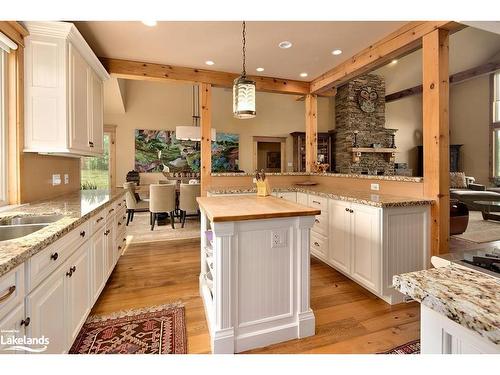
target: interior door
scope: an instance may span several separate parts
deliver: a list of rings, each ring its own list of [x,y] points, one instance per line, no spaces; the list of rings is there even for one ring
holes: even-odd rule
[[[71,105],[70,116],[70,141],[69,148],[81,151],[89,151],[88,110],[90,104],[88,101],[89,93],[88,91],[89,79],[88,75],[91,71],[86,62],[76,49],[69,43],[69,48],[70,72],[69,76],[70,82]]]
[[[352,244],[351,248],[352,256],[352,267],[351,274],[354,279],[368,288],[378,292],[380,285],[381,272],[380,269],[381,245],[380,225],[381,209],[364,205],[352,204]]]
[[[66,299],[69,312],[68,317],[68,343],[71,344],[76,337],[87,316],[90,311],[91,305],[90,301],[91,297],[90,257],[90,244],[87,240],[65,263],[67,266],[65,271],[71,273],[67,276],[65,287]]]
[[[65,301],[65,277],[64,270],[60,269],[47,278],[44,282],[26,297],[26,316],[30,318],[30,323],[27,329],[27,337],[38,338],[43,336],[49,339],[48,349],[45,353],[60,354],[65,352],[67,348],[67,336],[65,330],[67,319],[67,305]]]
[[[331,199],[330,198],[329,203],[329,261],[340,270],[346,273],[350,274],[350,257],[351,235],[351,220],[352,216],[350,203]]]

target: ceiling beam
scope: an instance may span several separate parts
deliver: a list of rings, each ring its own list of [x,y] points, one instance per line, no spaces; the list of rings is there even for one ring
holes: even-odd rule
[[[397,58],[412,52],[421,47],[422,43],[422,37],[437,29],[449,30],[451,32],[458,31],[466,26],[450,21],[418,21],[407,23],[399,29],[330,70],[315,79],[311,83],[311,93],[320,93],[333,87],[337,87],[360,75],[365,74],[390,62],[392,59]]]
[[[450,85],[454,84],[480,76],[494,72],[500,69],[500,62],[495,63],[488,63],[454,74],[449,77],[449,81]],[[390,102],[404,98],[410,96],[422,93],[422,84],[408,89],[403,90],[390,94],[385,97],[385,103]]]
[[[238,77],[238,74],[202,69],[175,66],[164,64],[151,63],[107,58],[99,58],[108,72],[116,77],[129,79],[159,81],[172,80],[207,83],[215,87],[232,88],[234,80]],[[305,81],[289,80],[270,77],[256,76],[247,76],[256,82],[256,90],[261,91],[288,94],[304,95],[309,93],[310,83]]]

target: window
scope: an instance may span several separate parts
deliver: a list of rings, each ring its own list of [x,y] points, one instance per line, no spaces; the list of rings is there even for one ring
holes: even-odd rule
[[[81,190],[106,189],[110,189],[110,183],[110,134],[105,133],[103,143],[104,152],[102,156],[94,157],[87,157],[81,158]]]
[[[495,180],[500,179],[500,72],[493,73],[492,82],[492,90],[491,94],[492,110],[492,120],[491,126],[492,134],[492,149],[493,153],[492,157],[493,161],[492,176]]]
[[[7,194],[8,190],[8,172],[7,157],[8,153],[7,146],[8,148],[7,121],[7,102],[6,98],[7,88],[7,78],[6,74],[7,58],[7,52],[3,49],[0,40],[0,206],[6,205],[8,202],[8,198]]]
[[[496,72],[494,75],[493,80],[493,123],[496,124],[500,124],[500,72]]]

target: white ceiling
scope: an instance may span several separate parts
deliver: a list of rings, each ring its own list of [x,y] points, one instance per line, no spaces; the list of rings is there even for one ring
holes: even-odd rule
[[[140,22],[110,21],[81,21],[74,23],[98,56],[208,69],[237,73],[241,72],[241,22],[160,22],[154,27],[148,27]],[[309,81],[402,26],[405,22],[359,21],[309,22],[260,21],[247,23],[247,73],[283,78]],[[278,43],[285,40],[293,42],[292,49],[279,49]],[[344,52],[337,57],[331,54],[332,49],[340,49]],[[213,60],[216,64],[211,66],[204,65],[206,60]],[[265,70],[260,74],[254,70],[262,66]],[[308,78],[299,77],[302,72],[308,72]]]
[[[472,27],[468,27],[451,35],[449,45],[450,75],[490,62],[500,62],[500,56],[497,55],[500,51],[500,35],[481,30]],[[422,84],[422,51],[420,49],[398,60],[397,64],[389,64],[373,72],[379,74],[385,77],[386,85],[386,94],[390,94]]]

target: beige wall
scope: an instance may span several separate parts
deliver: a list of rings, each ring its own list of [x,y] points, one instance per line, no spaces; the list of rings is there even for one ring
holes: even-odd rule
[[[27,203],[39,200],[52,198],[59,195],[78,191],[80,188],[80,159],[67,157],[41,155],[33,153],[24,153],[23,160],[23,168],[21,172],[21,203]],[[52,174],[61,174],[62,185],[52,186]],[[64,185],[64,174],[69,174],[69,183]]]
[[[192,85],[176,83],[164,83],[137,81],[126,81],[126,114],[113,114],[105,113],[104,120],[106,124],[117,125],[117,185],[121,185],[125,179],[126,173],[134,168],[134,129],[154,129],[175,130],[176,125],[191,125]],[[295,101],[297,96],[257,92],[257,117],[249,120],[237,120],[232,117],[232,91],[227,89],[213,88],[213,106],[212,125],[219,132],[235,133],[240,135],[240,151],[239,162],[240,168],[248,172],[252,172],[252,136],[270,136],[287,137],[286,156],[288,163],[292,163],[292,139],[289,133],[296,131],[305,131],[305,113],[303,101]],[[332,99],[320,98],[318,102],[318,131],[326,131],[334,127],[333,122],[334,117]]]
[[[461,151],[461,163],[460,168],[466,175],[475,177],[479,183],[488,184],[489,180],[489,75],[479,77],[451,86],[450,93],[450,144],[463,144]],[[386,127],[399,129],[396,135],[396,144],[399,150],[396,158],[396,162],[408,162],[410,167],[416,172],[417,156],[415,146],[422,144],[422,95],[416,95],[386,104]]]

